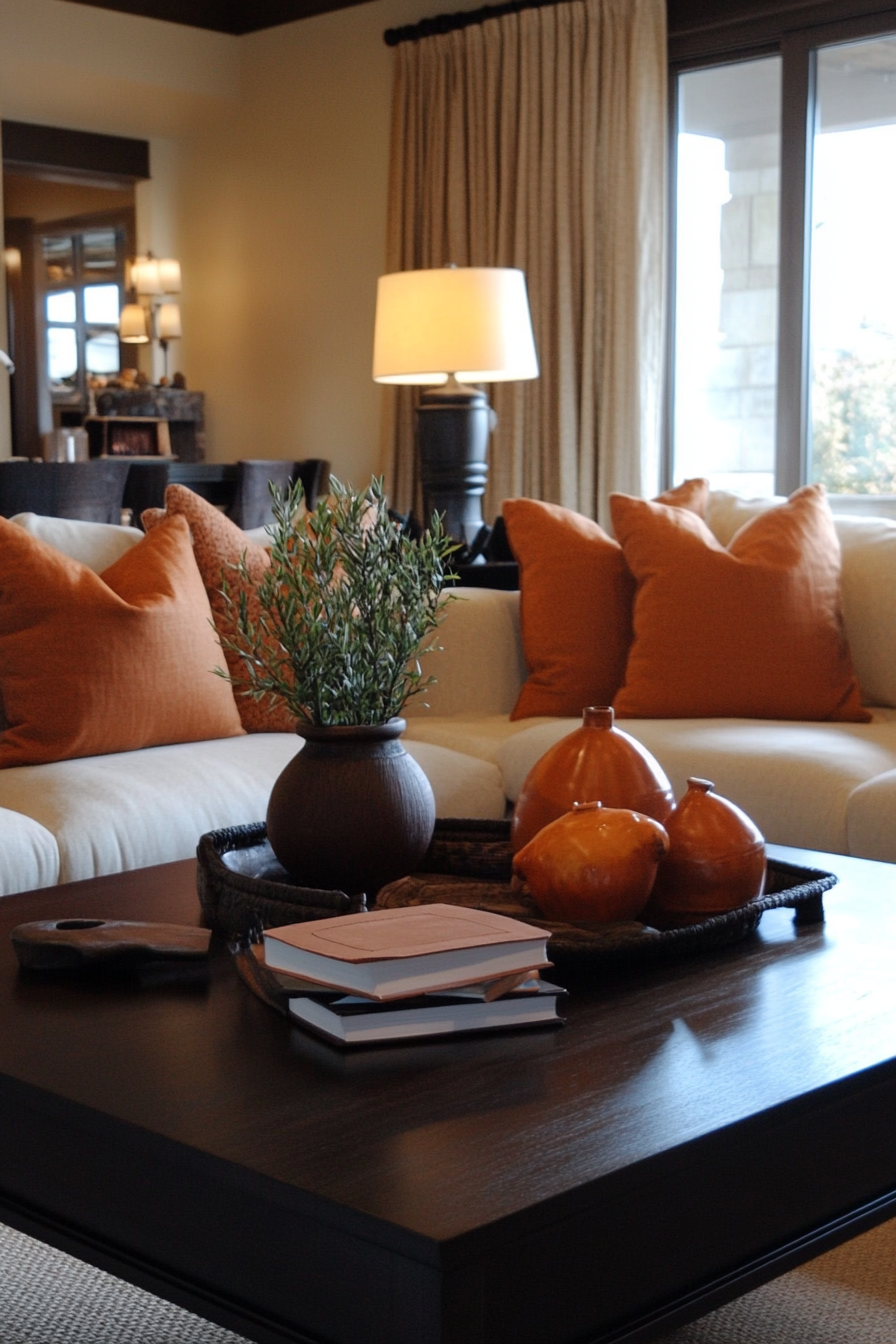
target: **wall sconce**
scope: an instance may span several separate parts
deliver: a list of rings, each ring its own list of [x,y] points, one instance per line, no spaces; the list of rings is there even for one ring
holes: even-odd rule
[[[537,378],[538,366],[523,271],[510,268],[448,267],[388,274],[379,278],[375,321],[373,378],[381,383],[441,385],[423,393],[416,417],[416,438],[426,510],[443,514],[447,533],[479,555],[485,525],[480,507],[487,479],[487,439],[497,420],[484,392],[467,384]]]
[[[179,262],[172,258],[156,258],[149,252],[133,259],[128,265],[128,278],[132,299],[121,311],[119,326],[119,338],[123,343],[144,344],[157,339],[164,355],[164,376],[168,378],[168,344],[173,339],[178,339],[183,335],[179,305],[166,297],[181,292],[181,270]]]
[[[176,294],[181,292],[181,271],[179,261],[169,258],[157,258],[150,251],[145,255],[136,257],[129,263],[129,275],[130,287],[134,289],[138,295],[149,296],[158,296],[168,294]]]

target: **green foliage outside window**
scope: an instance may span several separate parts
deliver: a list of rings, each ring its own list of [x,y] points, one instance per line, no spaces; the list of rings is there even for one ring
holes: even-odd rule
[[[816,362],[813,390],[813,455],[811,479],[825,484],[829,492],[837,494],[896,494],[896,358],[864,358],[854,352],[840,352]]]

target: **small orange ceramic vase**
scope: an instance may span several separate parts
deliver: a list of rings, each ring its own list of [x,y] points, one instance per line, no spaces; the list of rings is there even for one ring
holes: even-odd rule
[[[559,741],[538,760],[525,779],[513,814],[512,839],[514,851],[519,851],[545,826],[570,810],[575,802],[598,800],[606,807],[634,810],[663,823],[675,804],[669,781],[656,759],[631,736],[614,727],[614,710],[610,707],[590,707],[583,710],[583,725]]]
[[[551,920],[578,922],[604,922],[636,919],[646,905],[659,863],[668,850],[670,841],[662,824],[633,810],[604,808],[600,802],[575,804],[572,810],[546,826],[514,857],[514,872],[525,880],[531,893],[544,915]]]
[[[660,865],[647,914],[648,919],[654,913],[663,924],[688,922],[730,910],[760,896],[764,889],[766,862],[764,838],[752,820],[736,805],[714,793],[712,782],[690,777],[686,794],[665,822],[670,841],[669,853]]]

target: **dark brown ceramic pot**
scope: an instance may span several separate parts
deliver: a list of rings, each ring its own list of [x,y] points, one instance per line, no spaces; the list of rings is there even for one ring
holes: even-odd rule
[[[765,843],[762,835],[750,818],[734,804],[713,792],[714,785],[705,779],[689,778],[686,793],[664,824],[670,839],[669,854],[660,864],[645,919],[655,918],[664,925],[689,922],[733,909],[761,895],[764,888],[766,866]]]
[[[274,853],[296,882],[306,887],[340,890],[350,895],[365,891],[370,901],[381,886],[413,871],[423,856],[433,835],[436,805],[427,777],[398,740],[407,723],[396,717],[384,725],[347,727],[302,726],[304,746],[275,781],[267,812],[267,834]]]
[[[599,801],[606,807],[637,811],[664,824],[675,802],[669,780],[654,757],[631,736],[614,727],[614,713],[611,707],[589,707],[584,710],[582,726],[555,744],[533,767],[524,781],[513,815],[512,838],[514,851],[518,851],[545,826],[570,810],[575,802]]]

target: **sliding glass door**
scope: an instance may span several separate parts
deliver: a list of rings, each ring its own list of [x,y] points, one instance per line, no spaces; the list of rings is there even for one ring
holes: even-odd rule
[[[866,33],[884,18],[786,34],[777,52],[680,70],[674,76],[673,298],[668,473],[673,483],[692,475],[708,475],[714,486],[748,494],[786,493],[805,481],[822,481],[832,494],[896,496],[896,33]]]

